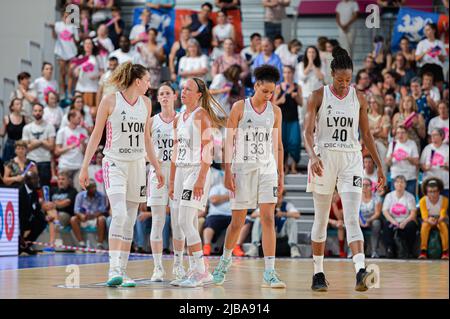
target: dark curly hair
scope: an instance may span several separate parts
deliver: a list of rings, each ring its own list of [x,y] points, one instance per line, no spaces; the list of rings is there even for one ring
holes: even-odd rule
[[[266,82],[277,83],[280,79],[280,73],[276,67],[266,64],[265,64],[255,68],[254,73],[253,71],[256,81],[262,81]]]
[[[353,64],[352,60],[348,54],[346,50],[338,46],[333,49],[332,53],[333,59],[331,63],[331,67],[332,71],[341,70],[345,70],[349,69],[353,71]]]

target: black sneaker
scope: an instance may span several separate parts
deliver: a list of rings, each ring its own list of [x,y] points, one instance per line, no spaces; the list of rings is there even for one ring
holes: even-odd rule
[[[366,271],[366,268],[362,268],[364,269],[360,269],[356,276],[356,283],[355,290],[360,292],[367,291],[368,289],[367,283],[369,275],[371,275],[373,271],[370,272],[370,273]]]
[[[327,281],[323,272],[322,272],[314,275],[313,277],[311,289],[314,291],[322,292],[326,292],[328,289],[328,281]]]

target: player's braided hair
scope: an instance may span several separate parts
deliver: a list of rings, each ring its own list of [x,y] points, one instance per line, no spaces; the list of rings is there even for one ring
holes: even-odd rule
[[[333,49],[332,53],[333,59],[331,63],[331,67],[332,71],[349,69],[353,71],[353,64],[352,60],[345,49],[342,48],[338,46]]]

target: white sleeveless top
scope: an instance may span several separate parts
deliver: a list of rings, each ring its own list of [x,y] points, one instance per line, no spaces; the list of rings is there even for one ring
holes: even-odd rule
[[[177,124],[177,157],[175,162],[176,166],[196,166],[201,164],[202,157],[201,156],[202,149],[201,140],[201,131],[198,123],[194,123],[194,118],[196,113],[201,107],[197,107],[186,119],[186,111],[180,113],[178,117]]]
[[[359,120],[360,104],[354,87],[350,87],[347,95],[341,99],[335,95],[329,85],[324,86],[322,103],[317,113],[314,139],[316,148],[339,151],[352,152],[361,151],[361,146],[359,142]]]
[[[109,158],[121,161],[134,161],[146,157],[145,144],[145,126],[148,114],[148,110],[142,97],[139,97],[133,106],[126,101],[121,92],[115,92],[116,102],[113,112],[108,118],[106,125],[106,142],[103,154]]]
[[[151,130],[152,139],[156,155],[159,161],[164,165],[170,165],[173,151],[174,140],[173,139],[173,120],[170,122],[165,122],[162,118],[160,113],[152,117],[153,121],[152,125]]]
[[[262,113],[256,112],[251,103],[250,98],[244,100],[244,108],[243,115],[238,124],[237,131],[235,137],[235,144],[232,165],[232,172],[246,172],[261,168],[264,168],[264,174],[274,174],[277,170],[276,163],[273,151],[273,128],[275,121],[275,117],[272,104],[267,102],[266,107]]]

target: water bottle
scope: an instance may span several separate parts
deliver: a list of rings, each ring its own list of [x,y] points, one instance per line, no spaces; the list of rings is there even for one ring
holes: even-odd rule
[[[50,200],[50,191],[49,186],[45,185],[44,185],[42,189],[43,189],[43,193],[44,199],[45,202],[49,202]]]

